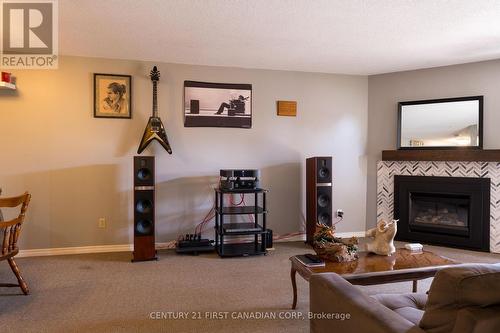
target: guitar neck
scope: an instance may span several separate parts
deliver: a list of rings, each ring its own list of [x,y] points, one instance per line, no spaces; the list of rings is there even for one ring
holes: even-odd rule
[[[153,117],[158,117],[158,113],[157,96],[157,81],[153,81]]]

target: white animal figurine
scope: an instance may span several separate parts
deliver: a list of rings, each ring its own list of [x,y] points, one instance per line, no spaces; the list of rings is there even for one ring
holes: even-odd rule
[[[394,220],[391,222],[387,222],[383,220],[378,220],[376,228],[369,229],[366,233],[366,237],[374,237],[373,241],[367,244],[367,251],[372,252],[379,255],[385,255],[389,256],[396,251],[393,241],[397,230],[397,224],[398,220]]]

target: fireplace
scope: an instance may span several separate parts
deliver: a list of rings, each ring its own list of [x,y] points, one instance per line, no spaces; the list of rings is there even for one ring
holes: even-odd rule
[[[400,240],[442,245],[485,251],[489,251],[490,191],[490,178],[414,176],[394,176],[394,218],[399,220],[396,239]]]

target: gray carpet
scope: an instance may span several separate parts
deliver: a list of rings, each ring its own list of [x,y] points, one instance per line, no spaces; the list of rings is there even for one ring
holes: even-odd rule
[[[0,288],[0,332],[220,332],[308,332],[308,321],[304,319],[231,319],[231,315],[243,315],[247,313],[273,314],[284,317],[289,316],[292,297],[289,270],[289,256],[311,251],[301,242],[276,244],[276,249],[265,256],[257,257],[221,259],[214,254],[195,256],[178,256],[172,251],[160,251],[158,262],[130,263],[131,253],[119,253],[22,258],[17,261],[31,289],[30,296],[22,296],[19,288]],[[463,262],[500,262],[500,255],[427,246],[428,249]],[[398,283],[366,287],[360,287],[369,293],[390,292],[406,292],[411,290],[411,283]],[[299,295],[297,311],[307,315],[308,307],[308,284],[299,276],[297,280]],[[150,319],[151,312],[162,312],[166,317],[170,311],[176,314],[182,311],[203,319]],[[0,264],[0,283],[17,282],[6,262]],[[420,281],[419,291],[428,290],[431,279]],[[222,317],[225,311],[229,312],[229,319],[207,318],[206,312],[214,312],[211,317]]]

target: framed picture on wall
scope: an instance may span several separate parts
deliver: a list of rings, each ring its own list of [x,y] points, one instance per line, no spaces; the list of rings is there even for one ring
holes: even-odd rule
[[[235,84],[213,83],[190,81],[184,81],[184,114],[185,116],[184,127],[226,127],[251,128],[252,122],[252,84]]]
[[[94,73],[94,117],[99,118],[117,118],[130,119],[132,115],[131,102],[132,77],[128,75],[104,74],[98,73]]]

